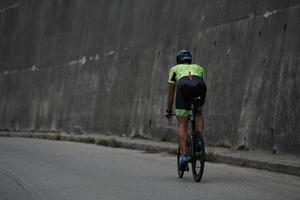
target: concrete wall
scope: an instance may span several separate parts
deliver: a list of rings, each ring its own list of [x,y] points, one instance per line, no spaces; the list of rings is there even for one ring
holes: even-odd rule
[[[300,105],[299,101],[300,85],[299,73],[300,59],[300,0],[191,0],[187,1],[165,0],[132,0],[128,1],[110,0],[0,0],[0,128],[23,129],[69,130],[73,127],[81,127],[86,131],[129,135],[138,133],[153,137],[176,136],[176,120],[168,122],[161,117],[166,108],[167,73],[170,68],[175,63],[174,54],[181,47],[189,48],[193,52],[194,60],[206,69],[206,79],[208,87],[207,101],[204,113],[206,120],[206,137],[209,143],[224,143],[235,147],[245,145],[252,149],[279,150],[300,155]]]

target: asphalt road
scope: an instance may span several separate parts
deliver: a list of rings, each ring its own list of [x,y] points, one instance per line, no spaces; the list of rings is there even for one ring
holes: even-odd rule
[[[73,200],[100,200],[123,199],[134,200],[149,199],[154,200],[159,199],[182,200],[195,199],[215,200],[220,199],[224,200],[243,199],[285,199],[300,199],[300,177],[274,173],[262,170],[243,168],[220,164],[207,163],[202,181],[198,183],[194,182],[191,173],[185,174],[184,179],[178,179],[176,173],[175,157],[159,154],[149,154],[131,150],[108,148],[95,145],[58,141],[16,138],[0,138],[0,199],[19,200],[39,199],[58,200],[68,199]]]

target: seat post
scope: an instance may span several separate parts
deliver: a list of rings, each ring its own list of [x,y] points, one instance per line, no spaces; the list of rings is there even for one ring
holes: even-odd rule
[[[195,132],[196,127],[195,129],[196,119],[196,110],[193,106],[192,113],[192,118],[193,116],[192,121],[192,132]]]

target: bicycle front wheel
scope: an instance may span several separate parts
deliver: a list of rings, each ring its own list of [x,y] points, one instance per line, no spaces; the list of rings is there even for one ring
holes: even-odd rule
[[[192,166],[192,172],[195,182],[199,182],[201,179],[203,175],[204,168],[205,162],[205,144],[203,136],[201,134],[197,134],[197,135],[193,137],[193,141],[194,150],[191,162]]]

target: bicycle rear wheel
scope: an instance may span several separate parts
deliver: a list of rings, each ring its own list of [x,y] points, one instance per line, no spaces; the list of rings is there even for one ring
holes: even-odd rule
[[[205,162],[205,144],[204,140],[203,135],[199,134],[195,134],[193,138],[193,147],[194,145],[193,151],[194,149],[193,156],[191,161],[192,167],[192,172],[195,182],[199,182],[201,179],[203,175],[204,168]]]
[[[178,147],[177,158],[177,169],[178,177],[181,178],[183,177],[184,171],[185,170],[182,170],[180,166],[180,161],[179,163],[180,159],[180,147]]]

